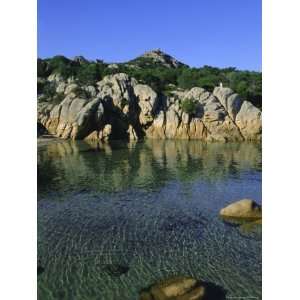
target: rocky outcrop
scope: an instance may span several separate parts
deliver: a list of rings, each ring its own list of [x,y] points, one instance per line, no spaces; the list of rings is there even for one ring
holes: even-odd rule
[[[137,59],[140,60],[144,58],[147,59],[151,60],[152,63],[157,64],[170,68],[177,68],[186,65],[181,62],[180,62],[173,57],[165,53],[159,49],[155,49],[157,50],[154,50],[146,52]]]
[[[48,82],[55,85],[56,93],[63,100],[57,104],[45,95],[38,95],[38,122],[46,128],[49,133],[61,138],[100,140],[106,141],[112,139],[125,139],[137,140],[145,137],[155,139],[193,139],[205,141],[230,141],[261,140],[261,111],[248,102],[243,100],[229,88],[216,87],[212,94],[201,87],[195,87],[189,90],[174,90],[169,92],[167,96],[157,94],[150,86],[143,84],[123,73],[119,73],[114,75],[110,75],[94,85],[82,86],[71,78],[64,80],[57,74],[53,74],[48,77]],[[192,112],[185,111],[182,103],[187,100],[191,101],[194,108]]]
[[[262,211],[261,206],[254,201],[250,199],[242,199],[242,200],[235,202],[220,210],[220,216],[226,218],[248,219],[258,220],[262,218]]]

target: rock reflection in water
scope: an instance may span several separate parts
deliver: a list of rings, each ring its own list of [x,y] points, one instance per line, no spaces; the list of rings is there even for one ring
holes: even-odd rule
[[[155,187],[160,186],[173,179],[188,181],[199,179],[210,181],[214,181],[231,176],[237,176],[244,171],[254,170],[261,171],[260,145],[252,143],[230,144],[215,143],[205,144],[198,141],[167,141],[149,140],[143,143],[125,143],[121,142],[107,143],[66,141],[59,143],[48,144],[40,149],[38,153],[38,188],[41,196],[43,191],[72,192],[83,188],[96,191],[120,191],[129,187]]]

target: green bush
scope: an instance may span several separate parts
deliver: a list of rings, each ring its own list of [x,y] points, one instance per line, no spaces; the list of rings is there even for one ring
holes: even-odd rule
[[[50,75],[51,72],[50,71],[48,63],[46,61],[39,58],[38,57],[37,64],[37,75],[38,77],[42,77],[44,78]]]
[[[46,82],[46,83],[41,86],[43,87],[40,87],[40,92],[44,94],[47,98],[53,98],[56,94],[56,89],[55,84],[54,84],[50,82]]]
[[[196,113],[196,102],[192,99],[184,99],[181,104],[181,109],[186,113],[190,115],[192,115]]]
[[[72,76],[75,76],[77,72],[80,67],[80,64],[60,55],[56,56],[52,57],[54,58],[46,59],[46,61],[48,64],[48,68],[51,73],[57,73],[61,75],[64,79],[66,79]]]
[[[83,84],[89,85],[101,80],[103,76],[103,69],[100,64],[92,63],[90,64],[83,64],[79,69],[77,73],[77,77],[79,82]]]

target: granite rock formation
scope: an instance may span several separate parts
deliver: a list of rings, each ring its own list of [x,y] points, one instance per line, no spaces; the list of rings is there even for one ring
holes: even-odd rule
[[[66,139],[89,139],[106,141],[112,139],[140,139],[144,138],[161,139],[195,139],[205,141],[243,141],[247,140],[256,141],[261,139],[261,111],[249,102],[242,99],[228,87],[216,87],[212,93],[198,86],[188,90],[176,89],[169,91],[168,95],[158,94],[148,85],[139,83],[136,79],[130,77],[124,73],[118,73],[113,75],[108,75],[94,85],[80,85],[70,78],[65,80],[58,74],[52,74],[47,78],[47,82],[55,86],[56,94],[62,100],[57,103],[49,100],[46,95],[38,94],[38,122],[46,128],[50,134]],[[192,103],[193,108],[192,112],[184,110],[183,102],[187,100]]]

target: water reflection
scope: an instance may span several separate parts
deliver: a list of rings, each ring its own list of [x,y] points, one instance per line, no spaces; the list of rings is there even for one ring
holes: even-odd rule
[[[189,181],[197,180],[216,181],[229,176],[238,177],[242,172],[261,171],[261,144],[246,143],[236,144],[205,144],[195,141],[167,141],[149,140],[142,143],[130,143],[116,142],[109,144],[68,141],[52,143],[39,148],[38,155],[38,190],[40,195],[47,191],[66,192],[72,192],[84,189],[95,191],[113,192],[123,190],[129,187],[150,188],[164,185],[168,181],[172,180]]]

